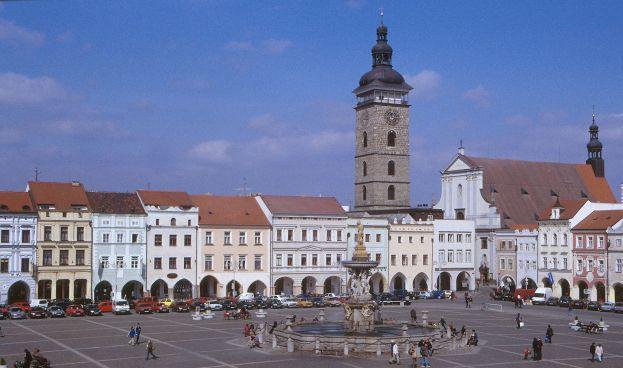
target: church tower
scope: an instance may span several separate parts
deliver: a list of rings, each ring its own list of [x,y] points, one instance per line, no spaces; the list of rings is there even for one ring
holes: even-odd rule
[[[602,157],[602,143],[599,141],[598,136],[599,129],[595,122],[595,115],[593,111],[592,119],[592,123],[590,127],[589,126],[590,139],[587,145],[588,155],[587,164],[590,164],[596,177],[605,177],[605,166],[604,161]]]
[[[392,49],[388,43],[388,30],[382,21],[377,30],[377,41],[372,50],[372,69],[361,77],[359,85],[353,92],[358,99],[355,107],[356,117],[355,180],[355,210],[363,210],[397,209],[410,207],[409,144],[409,113],[408,94],[412,87],[406,83],[402,75],[392,68]]]

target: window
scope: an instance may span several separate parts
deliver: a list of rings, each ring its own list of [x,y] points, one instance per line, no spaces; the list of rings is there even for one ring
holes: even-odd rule
[[[438,260],[439,264],[444,264],[446,263],[445,256],[445,251],[441,250],[443,251],[439,251],[438,256]]]
[[[439,238],[439,242],[443,243],[445,240],[445,234],[441,233],[439,233],[438,238]]]
[[[68,227],[66,226],[61,226],[61,241],[68,241]]]
[[[318,240],[318,230],[313,230],[312,233],[312,240],[315,242],[319,241]]]
[[[454,252],[450,250],[449,250],[447,254],[448,254],[448,259],[447,257],[448,263],[453,263],[454,261]]]
[[[397,238],[397,242],[400,243],[402,243],[402,236],[398,236]]]
[[[257,270],[262,270],[262,255],[255,255],[254,258],[254,270],[259,271]]]
[[[587,270],[588,272],[592,272],[594,267],[594,261],[592,260],[588,260],[588,266]]]
[[[513,261],[512,259],[508,259],[507,263],[508,267],[508,269],[512,271],[513,269]]]
[[[332,241],[332,231],[330,230],[326,230],[326,241]]]
[[[367,200],[367,189],[365,185],[364,185],[362,189],[362,200],[365,201]]]
[[[577,248],[582,248],[584,246],[583,243],[583,237],[581,236],[577,236],[576,241],[577,239]]]
[[[339,267],[341,265],[342,257],[342,255],[338,253],[337,255],[336,253],[336,263]]]
[[[454,234],[448,234],[448,243],[453,243],[454,241]]]
[[[84,266],[85,264],[85,250],[81,249],[77,250],[76,251],[76,265],[80,266]]]
[[[3,230],[1,230],[0,234],[0,242],[3,243],[9,243],[9,230],[7,229]]]
[[[467,263],[471,263],[472,261],[471,250],[466,250],[465,253],[465,262]]]
[[[105,243],[109,243],[110,239],[110,235],[111,234],[106,233],[102,234],[102,242]]]
[[[169,246],[176,246],[177,244],[177,235],[169,235]]]
[[[211,231],[207,231],[205,235],[205,244],[208,245],[212,245],[213,243],[212,233]]]
[[[543,268],[548,268],[548,259],[547,257],[543,257],[542,260],[543,264]]]
[[[413,265],[417,265],[417,255],[412,255],[411,258],[411,264]]]
[[[543,234],[543,245],[548,245],[548,238],[547,234]]]
[[[390,176],[394,176],[395,174],[395,165],[394,161],[391,161],[391,159],[388,163],[387,170],[387,174]]]
[[[408,266],[408,256],[406,255],[402,255],[401,260],[402,265],[404,266]]]
[[[160,225],[160,220],[158,219],[155,220],[155,225],[158,226]]]
[[[459,250],[457,250],[456,255],[456,262],[458,263],[462,263],[463,261],[463,251]]]
[[[155,257],[154,260],[154,269],[162,269],[162,258],[160,257]]]
[[[9,261],[7,258],[3,258],[1,259],[0,260],[0,273],[8,273],[9,271]]]
[[[52,250],[43,250],[43,260],[42,265],[45,266],[52,266]]]
[[[30,271],[30,259],[28,258],[21,258],[21,272],[22,272],[26,273]]]
[[[307,254],[301,254],[300,261],[300,265],[304,267],[307,266]]]
[[[304,228],[301,232],[302,236],[301,234],[301,240],[303,241],[307,241],[308,239],[307,234],[307,230],[305,229]]]
[[[381,253],[376,253],[375,256],[375,261],[379,263],[381,263],[382,255]]]
[[[518,263],[518,269],[524,270],[523,269],[523,260],[519,260]]]
[[[124,268],[124,257],[122,256],[117,256],[116,259],[116,268],[121,269],[119,268]]]
[[[276,267],[282,267],[283,265],[282,259],[282,255],[281,254],[277,254],[276,257],[276,263],[275,261]]]
[[[139,257],[137,256],[132,256],[131,259],[131,263],[130,265],[132,269],[138,269],[139,267]]]
[[[366,243],[370,242],[370,234],[366,234],[364,235],[365,241]]]
[[[176,269],[177,267],[176,261],[176,257],[169,257],[169,269]]]
[[[563,259],[563,269],[566,270],[568,269],[568,260],[565,256]]]
[[[396,255],[391,255],[390,259],[391,261],[391,265],[394,266],[396,265]]]
[[[342,241],[342,232],[341,230],[337,230],[337,241],[340,242]]]
[[[598,248],[604,248],[604,237],[600,236],[598,239]]]
[[[367,147],[368,145],[368,139],[367,132],[364,131],[363,134],[363,140],[362,138],[363,147]]]
[[[239,232],[239,244],[242,245],[246,245],[247,243],[247,239],[246,232]]]
[[[224,270],[232,270],[232,256],[230,255],[224,255]]]
[[[552,259],[552,263],[553,267],[551,268],[558,269],[558,262],[557,257],[553,257]]]
[[[618,238],[620,239],[616,239],[616,243],[615,243],[617,247],[621,247],[622,243],[622,239]]]
[[[462,236],[464,235],[462,234],[458,234],[457,233],[456,238],[457,243],[461,243],[463,240]]]
[[[213,270],[213,255],[204,255],[204,270],[209,271]]]
[[[318,254],[312,254],[312,266],[316,267],[317,265],[318,267]]]
[[[174,218],[173,217],[170,221],[170,225],[172,226],[176,226],[176,219]]]
[[[506,259],[502,258],[500,260],[500,269],[504,270],[506,269],[506,265],[505,260]]]
[[[387,196],[388,200],[394,200],[395,198],[395,187],[393,185],[389,185],[387,191]]]
[[[622,273],[623,271],[623,259],[619,258],[617,259],[616,260],[616,272],[618,273]]]
[[[379,243],[381,242],[381,234],[376,234],[376,242]]]
[[[332,255],[330,254],[326,254],[325,257],[325,265],[327,266],[331,266],[332,264]]]
[[[287,265],[288,267],[292,267],[293,265],[293,254],[287,254]]]
[[[293,232],[295,232],[291,229],[288,229],[287,234],[287,239],[288,241],[292,241],[294,240],[293,237]]]
[[[52,230],[51,226],[44,226],[44,241],[51,241],[51,236]]]
[[[188,220],[187,222],[187,226],[190,226],[188,227],[192,226],[192,222],[189,218]]]
[[[367,164],[364,160],[362,163],[362,174],[363,176],[367,176]]]
[[[28,244],[26,243],[30,243],[30,230],[22,230],[21,233],[21,243]]]
[[[583,263],[581,259],[578,259],[577,262],[576,266],[576,270],[577,272],[581,272],[583,269]]]
[[[131,237],[132,240],[131,240],[133,244],[134,244],[138,243],[139,235],[137,234],[132,234]]]
[[[184,246],[191,246],[192,244],[192,235],[188,234],[186,235],[184,235]]]
[[[481,249],[488,249],[488,244],[487,239],[486,237],[482,237],[481,239],[480,237],[481,243]]]
[[[184,257],[184,269],[192,269],[192,264],[191,257]]]
[[[563,234],[563,241],[562,245],[565,246],[569,245],[568,244],[568,236],[565,232],[565,234]]]
[[[109,257],[107,256],[101,256],[100,261],[100,268],[106,269],[109,268]]]
[[[557,234],[553,234],[553,245],[557,246],[558,244],[558,238]]]
[[[60,250],[59,264],[62,266],[64,266],[68,265],[69,261],[69,251],[67,250]]]
[[[465,234],[465,242],[467,243],[471,243],[471,234]]]
[[[276,232],[277,241],[282,241],[282,230],[280,229],[279,228]]]
[[[117,243],[122,243],[123,241],[123,234],[117,234],[116,241],[117,239]]]
[[[254,235],[254,244],[257,245],[261,245],[262,243],[262,237],[261,232],[255,232]]]
[[[76,240],[79,241],[84,241],[84,227],[77,227]]]
[[[396,133],[393,131],[389,131],[387,137],[387,146],[392,147],[394,147],[396,143]]]
[[[225,231],[224,234],[224,245],[231,245],[231,232],[229,231]]]
[[[593,248],[593,239],[594,241],[593,236],[587,236],[587,248]]]
[[[162,234],[155,234],[154,239],[154,245],[157,246],[162,246]]]
[[[600,260],[602,259],[598,260],[598,272],[600,273],[604,273],[605,269],[605,264],[604,260]]]

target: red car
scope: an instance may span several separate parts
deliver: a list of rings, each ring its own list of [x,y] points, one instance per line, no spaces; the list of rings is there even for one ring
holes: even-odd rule
[[[23,311],[26,313],[29,313],[30,309],[30,304],[27,302],[15,302],[8,307],[18,307]]]
[[[103,301],[98,304],[98,306],[101,312],[112,312],[113,305],[111,301]]]
[[[139,303],[135,305],[134,309],[136,314],[149,314],[153,313],[153,304],[151,303]]]
[[[80,306],[76,305],[69,305],[65,311],[66,315],[72,317],[80,316],[84,316],[84,311]]]
[[[171,311],[162,303],[157,303],[152,306],[152,311],[155,313],[168,313]]]

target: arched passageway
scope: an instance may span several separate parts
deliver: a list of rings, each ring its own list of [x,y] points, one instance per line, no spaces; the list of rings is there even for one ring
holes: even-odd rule
[[[218,296],[218,280],[213,276],[210,275],[203,278],[200,283],[200,297],[208,297],[213,298]]]
[[[17,281],[10,286],[7,293],[7,303],[10,304],[17,302],[30,302],[30,288],[25,282],[21,281]]]
[[[274,295],[293,295],[293,285],[294,283],[292,279],[288,277],[280,277],[282,278],[278,278],[275,282],[274,289]]]

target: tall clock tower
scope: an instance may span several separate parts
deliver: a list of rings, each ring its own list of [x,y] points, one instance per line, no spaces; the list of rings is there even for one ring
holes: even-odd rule
[[[410,207],[409,144],[409,113],[408,94],[412,87],[406,83],[402,75],[392,68],[392,50],[387,39],[388,29],[382,22],[377,29],[377,41],[372,50],[372,69],[361,77],[358,88],[353,91],[357,98],[356,113],[355,185],[355,210],[397,209]]]

